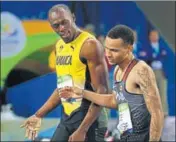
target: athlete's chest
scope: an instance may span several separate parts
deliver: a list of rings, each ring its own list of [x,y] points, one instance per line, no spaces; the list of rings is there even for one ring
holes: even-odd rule
[[[121,74],[119,73],[116,74],[116,81],[120,83],[117,84],[119,85],[118,87],[122,89],[124,86],[124,90],[130,93],[141,94],[141,91],[139,86],[137,82],[135,71],[136,70],[132,70],[128,75],[125,81],[122,82],[124,83],[121,83],[124,76],[121,77]]]
[[[56,46],[56,54],[57,56],[64,55],[72,55],[76,53],[77,51],[78,53],[76,46],[71,44],[66,45],[68,44],[62,44],[58,46]]]
[[[66,46],[57,47],[56,52],[56,65],[72,65],[77,63],[78,60],[79,62],[79,51],[72,45],[64,45]]]

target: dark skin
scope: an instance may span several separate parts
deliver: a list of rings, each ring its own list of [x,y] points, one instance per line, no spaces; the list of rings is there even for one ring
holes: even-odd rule
[[[91,80],[92,85],[96,92],[99,92],[100,94],[108,91],[107,76],[107,69],[105,59],[103,55],[103,48],[102,48],[100,43],[97,41],[93,39],[90,39],[86,41],[82,48],[81,53],[80,55],[85,58],[87,59],[88,67],[90,72]],[[96,119],[99,115],[100,110],[101,112],[101,107],[97,106],[98,105],[91,104],[91,105],[87,114],[83,121],[79,127],[72,135],[69,139],[69,141],[83,141],[85,140],[85,136],[88,130],[91,125]],[[87,50],[88,49],[90,50]]]
[[[49,13],[49,18],[48,16],[50,24],[54,31],[63,39],[65,43],[68,43],[72,41],[80,34],[80,30],[79,29],[76,25],[75,23],[75,19],[74,15],[68,12],[64,9],[62,8],[58,8],[60,9],[56,9]]]
[[[97,93],[107,93],[108,91],[108,73],[107,66],[105,60],[103,48],[101,44],[95,39],[89,39],[84,42],[84,43],[81,49],[80,56],[81,57],[85,58],[87,61],[91,79],[91,84],[94,89]],[[74,40],[81,32],[75,23],[75,19],[74,16],[64,9],[62,8],[57,8],[49,12],[49,21],[54,31],[59,34],[64,41],[64,42],[68,43]],[[52,110],[61,103],[60,95],[56,88],[54,92],[44,105],[37,111],[35,116],[28,118],[24,125],[27,129],[26,135],[31,139],[34,139],[38,131],[41,124],[40,123],[42,117]],[[87,132],[92,123],[97,119],[102,108],[99,106],[95,105],[92,103],[89,108],[88,112],[85,117],[78,129],[69,137],[69,141],[84,141]],[[37,120],[36,122],[36,118],[38,118]]]
[[[156,83],[156,80],[154,74],[152,70],[145,62],[141,61],[131,70],[131,71],[126,82],[126,88],[128,92],[131,92],[139,95],[143,94],[147,108],[151,115],[150,132],[150,141],[160,141],[163,125],[164,116],[163,112],[159,93]],[[112,39],[108,37],[107,37],[105,41],[106,51],[106,55],[108,60],[110,64],[117,64],[119,65],[119,69],[115,77],[117,81],[121,80],[124,73],[125,69],[131,61],[133,58],[132,49],[132,45],[126,45],[124,44],[122,39],[121,38],[117,39]],[[107,94],[101,95],[97,93],[81,89],[76,87],[72,88],[67,87],[64,89],[60,90],[60,92],[61,96],[65,98],[69,98],[71,97],[76,98],[81,96],[101,106],[103,106],[109,108],[117,108],[118,103],[116,99],[116,95],[115,92],[111,94]]]

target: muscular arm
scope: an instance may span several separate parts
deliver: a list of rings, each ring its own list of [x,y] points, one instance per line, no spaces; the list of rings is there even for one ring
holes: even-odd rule
[[[38,117],[43,117],[58,105],[61,103],[61,102],[58,91],[56,88],[50,97],[42,107],[37,111],[35,115]]]
[[[86,42],[83,46],[81,52],[81,56],[85,58],[86,58],[89,70],[90,73],[92,86],[97,93],[104,93],[104,94],[108,92],[108,76],[107,71],[108,73],[107,66],[105,60],[103,49],[102,45],[96,40],[92,39],[90,39],[86,41]],[[93,122],[96,120],[100,113],[101,109],[101,107],[92,103],[89,108],[88,112],[85,117],[78,130],[80,130],[83,132],[87,132],[87,131]]]
[[[83,93],[83,97],[87,99],[88,100],[92,101],[94,103],[104,107],[111,108],[117,108],[117,102],[115,98],[115,94],[100,94],[90,91],[84,90]]]
[[[161,102],[158,89],[156,83],[155,77],[153,72],[151,68],[149,66],[145,65],[139,69],[137,70],[138,82],[139,85],[143,94],[144,94],[144,98],[146,103],[146,105],[151,115],[150,132],[150,141],[158,141],[160,140],[163,126],[163,123],[164,117]]]

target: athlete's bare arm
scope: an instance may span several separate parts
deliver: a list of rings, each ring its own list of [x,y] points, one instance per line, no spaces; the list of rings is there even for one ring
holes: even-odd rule
[[[148,65],[143,62],[140,62],[138,66],[140,67],[137,69],[136,76],[138,85],[139,85],[142,92],[143,93],[146,104],[147,107],[151,115],[150,132],[150,141],[158,141],[160,140],[163,127],[164,116],[161,103],[160,97],[156,82],[155,76],[152,70]]]
[[[35,115],[39,117],[43,117],[44,116],[51,111],[56,107],[61,104],[61,98],[59,97],[59,93],[57,88],[56,88],[50,97],[41,108],[37,111]],[[56,49],[54,49],[54,53],[56,57]]]
[[[104,51],[102,46],[97,40],[93,39],[88,39],[84,44],[81,51],[80,56],[85,58],[87,61],[88,66],[91,78],[91,80],[92,86],[97,93],[103,94],[108,93],[108,72],[106,63],[104,55]],[[86,133],[90,126],[95,120],[99,115],[101,108],[101,107],[94,104],[91,104],[89,108],[88,112],[85,117],[83,121],[78,129],[84,131]]]
[[[94,103],[104,107],[117,109],[117,103],[116,99],[115,94],[99,94],[91,91],[85,90],[83,90],[82,93],[83,97],[87,99],[88,100],[92,101]]]
[[[35,115],[38,117],[43,117],[57,106],[61,103],[61,98],[60,100],[58,89],[56,88],[50,97],[41,108],[37,111]]]
[[[60,100],[59,94],[57,89],[56,88],[51,96],[41,108],[37,111],[35,115],[33,115],[26,120],[21,126],[22,128],[25,127],[26,129],[26,137],[28,137],[30,139],[34,140],[37,135],[39,130],[41,126],[41,122],[42,118],[43,117],[50,111],[56,107],[61,101]]]

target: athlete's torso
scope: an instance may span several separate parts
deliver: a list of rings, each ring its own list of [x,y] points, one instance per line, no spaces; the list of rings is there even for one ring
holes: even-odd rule
[[[56,70],[57,76],[58,78],[62,78],[64,80],[63,76],[68,75],[72,78],[74,86],[75,86],[89,90],[93,90],[91,85],[91,81],[89,71],[87,64],[86,59],[80,57],[80,52],[85,41],[90,38],[95,38],[94,36],[86,32],[82,31],[80,35],[73,41],[69,43],[66,44],[62,39],[57,42],[56,47]],[[87,100],[83,99],[79,99],[73,100],[74,99],[69,100],[65,100],[61,99],[64,111],[64,118],[65,120],[69,119],[70,120],[74,118],[75,121],[79,119],[83,119],[86,114],[88,109],[91,102]]]
[[[121,92],[127,101],[129,105],[131,118],[132,123],[133,127],[133,134],[137,133],[141,134],[145,133],[143,134],[148,137],[150,122],[151,117],[149,112],[146,106],[144,98],[142,94],[138,94],[141,92],[137,85],[135,83],[135,78],[133,70],[132,71],[133,67],[139,62],[135,59],[134,59],[126,70],[123,77],[121,81],[116,81],[115,81],[114,86],[114,90],[119,93]],[[116,72],[118,72],[118,68],[117,70]],[[116,73],[114,75],[116,77]],[[115,80],[117,79],[115,77]],[[120,104],[119,102],[118,105]]]

